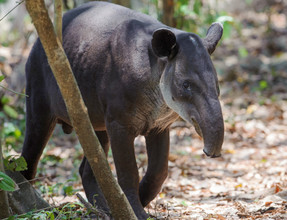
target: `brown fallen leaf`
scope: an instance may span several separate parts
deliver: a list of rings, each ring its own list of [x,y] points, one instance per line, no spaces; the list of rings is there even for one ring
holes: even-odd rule
[[[282,188],[280,184],[278,183],[276,183],[272,185],[272,189],[274,186],[274,192],[275,194],[282,191]]]
[[[222,220],[226,220],[226,218],[219,214],[217,214],[216,217],[216,219]]]
[[[267,206],[267,207],[271,205],[273,202],[271,201],[267,202],[265,202],[265,206]]]

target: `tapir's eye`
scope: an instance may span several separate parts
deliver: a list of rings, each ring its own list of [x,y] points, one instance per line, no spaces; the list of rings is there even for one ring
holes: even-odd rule
[[[191,83],[188,81],[184,81],[183,86],[183,88],[190,91],[191,89]]]

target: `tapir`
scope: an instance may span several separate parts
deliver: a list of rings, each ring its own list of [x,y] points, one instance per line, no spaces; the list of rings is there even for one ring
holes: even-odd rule
[[[155,198],[168,174],[169,136],[170,125],[180,117],[186,121],[193,124],[198,134],[203,137],[205,155],[219,158],[224,136],[224,125],[219,96],[219,90],[217,74],[210,57],[222,35],[223,29],[221,24],[213,23],[208,30],[206,36],[202,38],[195,34],[179,30],[165,25],[151,17],[115,4],[104,2],[89,2],[67,12],[63,17],[63,46],[78,84],[93,127],[106,155],[111,145],[119,185],[127,197],[138,219],[145,219],[149,217],[143,208]],[[28,169],[22,173],[29,180],[35,177],[37,165],[44,148],[56,124],[61,123],[64,133],[71,133],[73,128],[61,94],[48,62],[39,38],[33,46],[26,65],[26,94],[26,130],[22,156],[26,159]],[[109,213],[108,205],[94,177],[90,166],[85,156],[79,168],[85,192],[89,202]],[[141,134],[145,138],[148,161],[147,170],[142,180],[139,180],[138,170],[134,150],[134,139]]]

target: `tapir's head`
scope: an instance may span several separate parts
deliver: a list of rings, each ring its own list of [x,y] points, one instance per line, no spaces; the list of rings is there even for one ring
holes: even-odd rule
[[[152,46],[155,55],[159,57],[165,57],[168,61],[162,74],[160,81],[160,88],[164,99],[167,105],[181,116],[185,120],[193,124],[198,134],[204,138],[204,151],[206,155],[213,157],[219,157],[224,137],[224,126],[222,113],[220,103],[218,98],[219,94],[219,90],[217,74],[210,57],[222,35],[223,30],[222,25],[214,22],[208,30],[206,37],[202,39],[195,34],[183,32],[176,32],[176,35],[172,30],[166,29],[158,29],[153,33]]]

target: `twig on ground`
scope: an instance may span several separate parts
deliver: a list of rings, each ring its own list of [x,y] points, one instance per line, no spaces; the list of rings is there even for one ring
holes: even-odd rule
[[[85,206],[90,213],[96,214],[96,215],[105,219],[111,219],[110,216],[109,216],[103,211],[93,206],[88,202],[78,193],[76,193],[76,195],[81,203]]]

